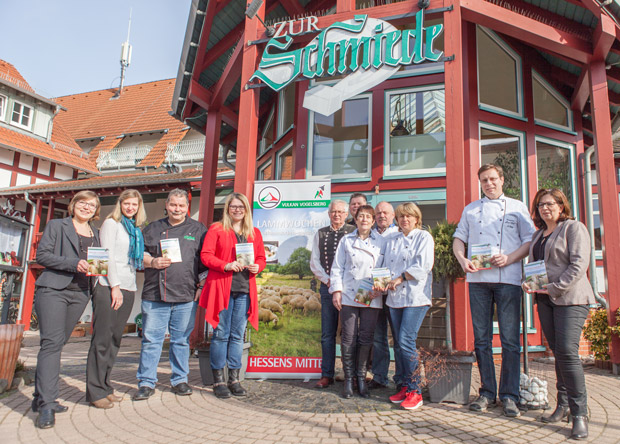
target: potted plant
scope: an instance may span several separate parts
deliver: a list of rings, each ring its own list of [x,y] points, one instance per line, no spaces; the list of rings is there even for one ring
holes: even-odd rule
[[[196,355],[199,360],[199,365],[201,377],[204,386],[209,386],[214,383],[212,370],[210,364],[210,348],[212,333],[212,329],[208,323],[206,325],[207,334],[202,337],[200,341],[194,344],[192,348],[196,350]],[[249,354],[249,350],[252,344],[250,340],[250,329],[246,328],[244,339],[242,361],[242,367],[238,377],[242,382],[245,378],[245,374],[247,367]],[[227,381],[228,378],[228,368],[224,367],[224,376]]]
[[[475,361],[474,353],[467,351],[454,351],[452,347],[451,327],[450,290],[450,285],[458,279],[462,279],[465,275],[452,250],[453,237],[457,224],[446,221],[442,221],[430,230],[435,244],[435,257],[433,271],[433,277],[436,282],[441,282],[445,285],[446,303],[446,348],[437,348],[429,350],[421,349],[420,353],[421,361],[424,362],[425,384],[429,391],[431,402],[441,402],[445,401],[465,404],[469,402],[472,366]]]
[[[620,309],[617,310],[615,315],[616,319],[616,326],[610,326],[608,322],[608,316],[607,309],[603,308],[590,310],[590,317],[583,329],[584,338],[588,340],[591,344],[590,348],[594,356],[597,368],[611,368],[611,365],[606,367],[604,363],[608,363],[610,358],[609,353],[609,345],[612,338],[612,334],[620,335]]]

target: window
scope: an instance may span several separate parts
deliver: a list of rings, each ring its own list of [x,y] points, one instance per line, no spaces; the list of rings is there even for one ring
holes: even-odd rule
[[[261,139],[259,145],[258,156],[260,156],[264,153],[273,145],[274,141],[274,116],[275,108],[272,108],[268,117],[263,131],[261,135]]]
[[[276,164],[277,168],[276,173],[276,180],[291,180],[294,178],[293,159],[293,146],[294,145],[290,144],[281,150],[276,156]]]
[[[386,93],[386,107],[390,112],[386,115],[385,132],[385,144],[386,148],[385,159],[385,176],[420,175],[445,175],[445,92],[442,85],[429,90],[420,88]]]
[[[3,120],[5,120],[5,111],[7,103],[7,97],[2,95],[0,95],[0,121]]]
[[[478,85],[479,103],[481,107],[492,111],[519,117],[523,116],[521,85],[521,61],[517,54],[513,51],[492,32],[478,25],[476,33],[477,39]]]
[[[295,102],[295,82],[293,82],[279,92],[278,122],[278,137],[284,134],[288,129],[292,127],[294,122]]]
[[[535,123],[556,127],[560,129],[573,130],[572,114],[568,102],[557,92],[549,85],[535,72],[532,70],[534,111]]]
[[[576,199],[573,192],[574,176],[573,165],[575,164],[574,159],[574,147],[568,144],[564,144],[546,139],[536,138],[536,151],[538,182],[538,189],[548,188],[557,188],[563,191],[571,204],[573,216],[578,216],[578,212],[576,206]]]
[[[343,102],[342,108],[330,116],[326,116],[313,112],[309,112],[309,123],[312,133],[310,139],[310,175],[314,177],[347,178],[370,178],[370,166],[369,143],[371,139],[371,127],[370,122],[371,98],[368,94]]]
[[[271,180],[272,178],[272,163],[273,162],[269,161],[259,167],[258,176],[258,180]]]
[[[598,194],[592,194],[592,210],[593,220],[595,248],[596,252],[597,258],[602,258],[602,242],[601,227],[600,210],[599,203]]]
[[[526,201],[525,182],[522,172],[525,171],[523,163],[522,147],[523,141],[523,134],[518,132],[486,124],[481,124],[480,133],[480,165],[491,163],[501,166],[504,172],[504,182],[503,191],[506,196],[520,200]]]
[[[13,111],[11,119],[11,122],[17,126],[22,127],[26,129],[30,129],[31,125],[32,113],[33,109],[28,106],[15,101],[13,107]]]

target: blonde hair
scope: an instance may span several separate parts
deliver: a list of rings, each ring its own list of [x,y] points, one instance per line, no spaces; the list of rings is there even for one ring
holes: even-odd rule
[[[402,215],[410,215],[416,217],[417,219],[415,226],[418,229],[422,227],[422,215],[421,211],[418,206],[411,202],[407,202],[399,205],[395,211],[395,216],[397,220]],[[401,231],[400,226],[398,231]]]
[[[233,221],[229,214],[229,206],[234,199],[240,200],[245,208],[244,217],[242,221],[242,225],[240,234],[244,236],[249,240],[253,237],[253,223],[250,203],[244,194],[233,192],[226,198],[224,210],[221,223],[225,231],[233,230]]]
[[[117,200],[114,210],[106,218],[110,218],[120,223],[122,219],[122,210],[121,205],[124,200],[131,198],[137,198],[139,203],[138,205],[138,209],[134,217],[136,226],[139,227],[145,224],[147,217],[144,207],[143,200],[141,195],[138,190],[132,189],[127,189],[122,192]]]
[[[89,221],[98,220],[99,218],[101,207],[100,201],[98,195],[94,192],[90,190],[83,190],[75,194],[71,200],[68,206],[68,212],[73,218],[74,212],[75,204],[80,201],[95,199],[97,206],[96,211]]]

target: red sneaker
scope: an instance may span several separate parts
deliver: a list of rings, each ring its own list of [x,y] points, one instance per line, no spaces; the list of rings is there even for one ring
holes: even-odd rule
[[[402,387],[400,391],[394,395],[390,396],[389,399],[392,403],[394,403],[398,404],[402,402],[406,399],[407,391],[407,387],[405,386],[406,387]]]
[[[404,409],[411,410],[417,409],[423,405],[423,400],[422,395],[416,392],[408,392],[404,401],[402,401],[401,405]]]

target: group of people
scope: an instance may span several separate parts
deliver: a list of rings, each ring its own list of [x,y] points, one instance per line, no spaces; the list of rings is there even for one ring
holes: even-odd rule
[[[215,328],[211,345],[211,365],[215,381],[214,390],[217,397],[245,396],[246,392],[239,382],[244,331],[248,320],[258,329],[257,295],[255,277],[266,265],[261,233],[252,225],[251,207],[245,195],[233,193],[226,199],[223,218],[208,229],[201,223],[188,217],[189,197],[185,190],[175,189],[170,192],[165,203],[166,217],[147,224],[143,200],[138,190],[126,190],[122,192],[112,212],[98,230],[92,223],[99,219],[101,205],[97,194],[91,191],[80,191],[72,199],[68,207],[69,217],[49,221],[39,243],[36,260],[44,268],[36,283],[35,302],[40,321],[40,350],[38,354],[32,410],[38,413],[36,424],[41,429],[55,426],[55,414],[66,412],[69,408],[57,402],[61,352],[88,302],[92,300],[92,337],[86,369],[86,400],[95,408],[108,409],[124,399],[113,391],[110,376],[122,339],[122,333],[132,309],[136,290],[136,271],[144,269],[144,284],[141,295],[142,327],[142,344],[137,374],[138,388],[133,401],[145,400],[153,395],[157,381],[157,371],[166,332],[170,335],[171,390],[178,396],[192,395],[192,389],[188,384],[190,348],[189,337],[193,330],[197,303],[206,308],[206,320]],[[108,266],[106,276],[90,276],[88,260],[90,247],[107,249]],[[254,264],[243,265],[236,261],[235,248],[238,243],[252,243],[254,250]],[[223,368],[228,366],[228,381],[225,381]]]
[[[86,400],[94,407],[108,409],[121,400],[110,385],[110,375],[136,292],[136,271],[145,268],[142,301],[143,336],[135,401],[152,397],[157,381],[157,370],[166,331],[170,334],[171,387],[178,396],[189,395],[189,338],[194,326],[196,302],[206,309],[206,320],[214,329],[210,349],[210,362],[214,379],[214,394],[219,398],[247,395],[239,381],[244,335],[248,320],[258,330],[258,304],[256,276],[267,265],[261,232],[253,224],[250,204],[245,196],[234,192],[227,197],[222,219],[208,228],[188,216],[189,199],[185,190],[171,190],[165,204],[167,216],[142,228],[147,218],[139,191],[126,189],[99,230],[91,223],[99,218],[100,200],[93,191],[79,191],[68,205],[69,218],[48,221],[37,251],[37,262],[45,268],[36,282],[36,307],[40,320],[40,342],[32,410],[39,413],[37,427],[53,427],[56,414],[68,409],[57,402],[61,351],[91,297],[93,304],[93,334],[88,356]],[[538,190],[529,213],[524,203],[503,195],[504,174],[501,167],[489,163],[477,171],[484,197],[466,206],[454,235],[453,252],[467,276],[475,349],[481,380],[479,395],[469,406],[470,410],[483,412],[500,400],[506,417],[518,417],[520,362],[520,313],[522,290],[530,291],[522,276],[522,259],[529,255],[532,261],[544,260],[549,284],[534,292],[541,326],[555,357],[558,397],[557,409],[541,421],[551,423],[570,418],[573,422],[571,438],[582,439],[588,437],[587,398],[583,369],[578,355],[580,334],[594,296],[586,275],[589,262],[589,236],[584,225],[573,219],[567,198],[559,189]],[[313,240],[310,267],[320,283],[322,364],[317,389],[334,384],[337,331],[341,324],[341,351],[344,380],[342,397],[351,398],[355,389],[361,397],[369,397],[369,389],[387,387],[390,352],[387,328],[391,328],[395,361],[394,382],[398,391],[388,399],[411,411],[422,406],[416,337],[431,303],[432,270],[434,259],[434,240],[422,226],[422,213],[414,203],[403,203],[394,210],[388,201],[371,207],[362,193],[353,193],[349,202],[333,199],[328,208],[330,226],[319,229]],[[104,247],[110,252],[107,276],[88,277],[88,247]],[[498,390],[492,350],[494,312],[499,325],[502,354],[501,376]],[[491,247],[490,268],[480,268],[471,259],[471,249],[478,244]],[[240,243],[254,251],[254,264],[246,265],[237,260],[236,250]],[[367,288],[367,299],[359,299],[359,289]],[[166,251],[172,247],[179,250],[180,259]],[[386,281],[372,278],[381,269]],[[370,368],[373,378],[367,383],[366,374]]]
[[[586,275],[590,257],[590,239],[585,226],[573,218],[567,196],[559,189],[540,189],[535,196],[530,210],[520,201],[505,196],[503,192],[504,174],[500,165],[486,164],[479,169],[478,176],[484,196],[466,206],[454,235],[453,252],[467,276],[475,352],[481,379],[480,395],[468,406],[471,411],[482,412],[495,405],[499,396],[506,417],[519,417],[520,349],[520,322],[523,291],[533,292],[542,329],[555,358],[558,400],[555,412],[540,419],[547,424],[572,419],[571,439],[581,440],[588,437],[587,395],[583,370],[579,355],[580,334],[588,314],[588,306],[596,301]],[[334,383],[337,328],[341,322],[341,352],[344,375],[343,398],[351,398],[355,385],[360,396],[369,397],[368,389],[388,387],[389,350],[387,328],[391,328],[395,361],[394,382],[398,392],[388,399],[406,409],[416,409],[424,403],[420,394],[416,338],[425,314],[431,304],[431,289],[434,243],[429,233],[422,229],[422,213],[414,203],[400,204],[395,212],[389,202],[381,202],[373,209],[360,192],[351,196],[348,207],[345,201],[333,200],[329,208],[330,225],[319,230],[314,239],[311,268],[319,282],[322,306],[322,374],[315,387],[324,388]],[[391,279],[385,289],[373,287],[371,304],[365,305],[356,300],[356,293],[363,281],[372,277],[373,269],[387,267]],[[532,291],[524,280],[522,262],[529,254],[529,261],[544,261],[548,282],[545,287]],[[500,383],[498,389],[492,348],[494,313],[497,318],[502,351]],[[472,246],[485,246],[491,251],[490,266],[483,268],[471,259]],[[369,360],[373,377],[368,384],[366,378]]]

